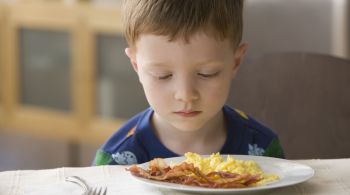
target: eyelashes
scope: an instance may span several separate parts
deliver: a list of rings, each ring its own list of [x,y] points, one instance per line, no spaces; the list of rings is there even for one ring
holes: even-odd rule
[[[161,76],[156,76],[158,80],[165,80],[172,77],[172,74],[167,74],[169,75]]]
[[[211,78],[215,77],[219,75],[220,71],[213,73],[206,74],[208,73],[197,73],[197,75],[203,78]],[[169,79],[174,75],[172,74],[168,74],[163,76],[154,76],[159,80],[165,80]]]
[[[198,75],[205,78],[209,78],[217,76],[220,72],[219,71],[217,72],[209,74],[199,73],[198,74]]]

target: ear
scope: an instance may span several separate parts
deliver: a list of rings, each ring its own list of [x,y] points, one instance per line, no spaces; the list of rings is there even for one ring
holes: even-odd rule
[[[125,48],[125,52],[128,57],[130,60],[131,64],[133,68],[136,73],[138,72],[138,65],[135,59],[135,56],[132,49],[130,48]]]
[[[235,65],[234,65],[232,74],[232,78],[234,78],[239,69],[240,66],[242,61],[244,58],[246,52],[248,48],[248,44],[247,43],[243,43],[241,44],[240,44],[238,48],[236,50],[234,56],[234,61]]]

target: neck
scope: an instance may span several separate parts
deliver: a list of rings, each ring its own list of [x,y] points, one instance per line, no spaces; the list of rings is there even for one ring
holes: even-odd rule
[[[153,126],[155,133],[162,144],[170,150],[177,154],[182,155],[187,152],[194,152],[200,154],[210,154],[215,152],[219,152],[225,142],[226,138],[226,129],[224,116],[221,110],[214,118],[207,122],[204,126],[197,130],[193,131],[184,131],[177,129],[173,126],[168,123],[161,123],[156,113],[152,116],[152,120]]]

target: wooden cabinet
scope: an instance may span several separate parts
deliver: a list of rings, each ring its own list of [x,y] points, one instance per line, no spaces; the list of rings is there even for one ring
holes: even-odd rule
[[[4,26],[4,6],[0,3],[0,124],[2,124],[4,120],[4,116],[3,105],[4,104],[3,99],[3,92],[4,84],[1,78],[5,77],[3,75],[4,57],[3,47],[1,47],[1,44],[2,46],[4,41],[3,38],[3,30],[5,29],[1,28]]]
[[[13,3],[0,5],[0,75],[1,90],[0,95],[0,128],[7,131],[32,134],[67,140],[80,143],[90,143],[98,145],[102,143],[129,117],[147,107],[147,103],[137,78],[124,54],[126,43],[121,34],[121,28],[120,9],[118,5],[102,6],[104,5],[74,4],[68,5],[54,2],[46,3]]]

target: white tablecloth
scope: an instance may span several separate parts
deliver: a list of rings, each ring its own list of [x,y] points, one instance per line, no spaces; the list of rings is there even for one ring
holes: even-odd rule
[[[183,195],[186,193],[170,190],[164,190],[147,186],[137,181],[126,171],[124,166],[99,166],[97,167],[69,168],[62,168],[42,170],[21,170],[0,172],[0,195],[45,194],[55,194],[49,190],[56,189],[62,190],[56,194],[81,194],[81,189],[77,186],[70,183],[64,182],[64,177],[72,175],[77,175],[85,178],[90,185],[103,185],[108,186],[108,194],[147,195],[152,194],[160,194]],[[309,180],[301,184],[277,189],[265,192],[265,194],[280,195],[280,194],[287,195],[317,195],[350,195],[350,158],[348,159],[310,160],[298,160],[296,162],[308,165],[315,169],[315,176]]]

